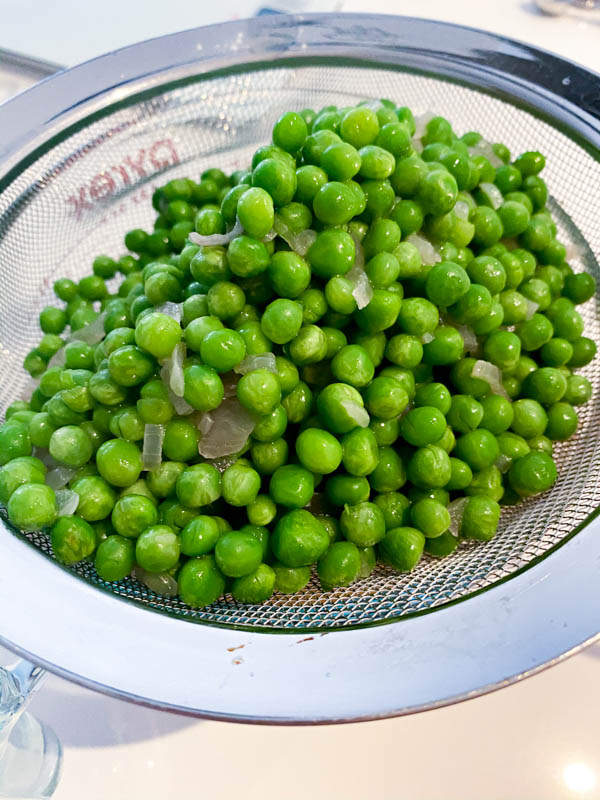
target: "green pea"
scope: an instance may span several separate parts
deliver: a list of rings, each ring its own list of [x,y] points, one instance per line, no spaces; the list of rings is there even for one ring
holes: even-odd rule
[[[406,414],[403,418],[400,425],[401,433],[406,442],[416,447],[423,447],[438,441],[443,435],[446,428],[446,421],[444,415],[435,407],[422,406],[413,409]]]
[[[365,390],[364,398],[367,409],[370,414],[383,420],[387,420],[395,418],[407,407],[409,400],[407,393],[398,383],[394,378],[382,376],[379,376],[372,380]]]
[[[275,586],[275,573],[273,569],[266,564],[260,564],[254,571],[249,574],[235,579],[232,584],[231,593],[234,599],[238,602],[248,604],[253,604],[265,602],[273,593]]]
[[[514,420],[511,426],[513,431],[526,439],[542,434],[545,432],[548,421],[547,415],[543,408],[536,399],[520,399],[513,403]]]
[[[279,563],[275,563],[271,566],[275,574],[274,591],[286,594],[294,594],[301,591],[308,583],[310,579],[310,567],[307,566],[292,568]]]
[[[2,466],[15,458],[32,455],[32,444],[28,428],[25,424],[9,421],[0,426],[0,465]]]
[[[277,507],[273,500],[266,494],[260,494],[246,507],[246,512],[250,523],[254,525],[259,525],[263,526],[267,525],[274,520],[277,512]]]
[[[35,483],[43,484],[45,481],[45,468],[42,462],[36,463],[37,459],[33,461],[26,457],[18,457],[7,463],[0,471],[0,502],[6,505],[11,496],[18,487],[24,484]]]
[[[361,559],[357,546],[351,542],[333,542],[319,560],[317,569],[322,589],[327,591],[337,586],[348,586],[358,578],[361,566]]]
[[[425,498],[415,503],[411,508],[411,518],[415,527],[422,532],[425,537],[432,538],[439,536],[449,528],[451,520],[450,515],[446,507],[433,499]]]
[[[296,438],[296,452],[301,463],[306,469],[319,474],[328,474],[335,471],[339,466],[342,460],[342,446],[334,436],[326,431],[315,428],[307,428]]]
[[[340,524],[343,535],[349,541],[361,547],[373,546],[383,539],[386,529],[385,517],[381,509],[375,503],[363,502],[356,505],[347,505],[341,515]]]
[[[492,539],[496,532],[500,516],[500,507],[497,501],[484,495],[476,495],[469,498],[465,504],[460,529],[461,537],[483,541],[488,541]]]
[[[124,487],[129,486],[137,480],[142,469],[142,460],[140,451],[134,443],[117,438],[106,441],[99,448],[96,454],[96,463],[101,476],[109,483],[115,486]]]
[[[591,397],[593,392],[593,388],[589,380],[583,376],[577,375],[572,375],[567,378],[567,388],[563,400],[572,405],[580,405],[586,403]]]
[[[552,440],[565,440],[574,434],[578,424],[578,417],[576,412],[570,404],[566,402],[557,402],[550,406],[547,413],[548,423],[545,433]]]
[[[411,527],[400,526],[389,530],[380,545],[381,552],[386,561],[397,570],[403,572],[410,572],[417,564],[422,556],[425,544],[425,537],[421,531]]]
[[[269,492],[274,501],[279,505],[291,508],[301,508],[307,505],[314,493],[314,479],[312,473],[304,467],[290,464],[278,468],[272,476],[269,486]]]
[[[121,580],[129,575],[134,564],[134,555],[135,549],[133,543],[119,535],[108,535],[98,546],[95,558],[95,567],[99,577],[103,580],[112,582]]]
[[[51,488],[39,482],[22,483],[13,491],[7,503],[7,509],[10,520],[19,529],[32,531],[39,530],[52,524],[56,517],[57,511],[55,494]]]
[[[276,525],[271,542],[273,553],[280,562],[289,567],[297,567],[306,566],[316,562],[325,552],[329,545],[329,537],[324,527],[317,518],[304,509],[294,509],[283,516]]]
[[[396,491],[406,483],[407,476],[404,464],[400,455],[392,447],[380,447],[378,451],[378,461],[376,467],[369,475],[369,484],[374,491],[381,493]]]
[[[50,533],[53,552],[56,558],[63,563],[68,564],[76,563],[91,555],[96,547],[96,536],[93,528],[88,522],[76,516],[60,517],[53,525]]]
[[[223,593],[225,589],[225,579],[217,567],[214,556],[206,555],[198,558],[192,558],[184,564],[178,575],[178,588],[181,599],[192,607],[203,607],[214,603]]]
[[[255,500],[260,488],[261,483],[260,476],[256,470],[246,464],[238,462],[226,469],[222,476],[222,489],[223,499],[230,505],[238,507],[246,506]]]
[[[407,472],[409,480],[416,486],[427,489],[432,488],[443,488],[448,482],[451,475],[451,469],[449,456],[443,449],[433,444],[429,444],[424,447],[419,448],[412,457],[409,463]]]
[[[469,290],[470,282],[469,276],[465,270],[457,264],[450,261],[444,261],[433,266],[428,274],[426,282],[426,290],[428,298],[437,306],[446,307],[455,303]]]

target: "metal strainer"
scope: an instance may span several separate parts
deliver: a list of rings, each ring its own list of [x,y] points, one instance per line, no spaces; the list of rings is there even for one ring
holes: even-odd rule
[[[127,48],[51,78],[0,109],[0,128],[7,139],[0,152],[0,411],[29,387],[21,366],[24,355],[39,337],[36,311],[52,300],[52,282],[60,276],[81,277],[97,253],[122,254],[124,231],[153,224],[152,187],[215,165],[229,170],[247,166],[256,147],[268,141],[273,122],[284,110],[350,104],[365,98],[389,97],[418,111],[433,110],[450,118],[457,131],[478,130],[489,140],[506,142],[514,153],[537,148],[547,155],[546,176],[561,240],[571,246],[573,268],[600,276],[596,257],[600,252],[599,78],[568,62],[500,37],[446,24],[384,16],[320,15],[301,17],[276,16],[194,30]],[[52,562],[47,535],[15,532],[5,520],[0,538],[0,632],[9,645],[46,666],[85,684],[161,706],[217,717],[277,721],[320,721],[373,717],[430,707],[492,688],[543,665],[593,637],[600,627],[600,594],[597,590],[600,544],[592,520],[600,500],[599,361],[584,370],[596,392],[582,411],[576,438],[558,447],[559,480],[551,493],[504,511],[499,532],[491,543],[464,545],[451,557],[438,561],[426,558],[407,576],[380,566],[368,580],[323,595],[314,581],[301,595],[276,596],[261,606],[241,606],[228,597],[206,609],[192,610],[179,601],[160,597],[131,580],[105,584],[87,561],[68,570]],[[600,340],[597,300],[583,307],[587,336]]]

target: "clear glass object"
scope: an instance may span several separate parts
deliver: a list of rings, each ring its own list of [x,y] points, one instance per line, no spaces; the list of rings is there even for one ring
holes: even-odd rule
[[[537,4],[540,9],[545,12],[552,15],[568,15],[576,17],[584,21],[593,22],[600,21],[600,0],[537,0]]]
[[[44,670],[0,647],[0,798],[41,798],[51,796],[58,782],[62,755],[60,743],[53,730],[36,719],[26,708],[33,694],[41,687],[47,675]]]

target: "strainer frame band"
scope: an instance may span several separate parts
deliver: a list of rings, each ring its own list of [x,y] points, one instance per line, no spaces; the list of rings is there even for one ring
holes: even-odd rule
[[[59,569],[38,551],[5,532],[0,537],[0,641],[31,660],[81,684],[137,702],[211,718],[250,722],[295,723],[339,722],[377,718],[432,708],[498,688],[551,664],[597,637],[600,626],[600,594],[596,589],[600,567],[600,520],[594,518],[578,533],[552,552],[507,580],[465,600],[417,616],[368,627],[307,635],[294,631],[253,632],[190,624],[120,600]],[[126,48],[54,76],[0,107],[0,129],[11,132],[0,146],[0,188],[29,162],[90,117],[103,115],[145,93],[235,69],[324,60],[424,72],[471,85],[522,106],[560,127],[597,157],[600,149],[600,78],[589,71],[543,51],[495,35],[457,26],[407,18],[365,15],[310,15],[293,17],[275,16],[192,30]]]

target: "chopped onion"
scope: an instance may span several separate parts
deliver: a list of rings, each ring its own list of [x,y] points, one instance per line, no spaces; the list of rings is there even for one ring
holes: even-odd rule
[[[46,448],[42,448],[34,447],[32,455],[36,457],[42,461],[49,470],[62,466],[61,464],[54,459]]]
[[[235,397],[237,393],[237,385],[239,381],[239,375],[232,371],[220,375],[221,380],[224,388],[224,398],[228,398]]]
[[[341,407],[345,410],[349,417],[360,427],[366,428],[369,425],[370,419],[369,415],[366,409],[355,402],[345,400],[340,403]]]
[[[301,256],[305,256],[308,251],[317,238],[317,232],[311,229],[306,229],[298,233],[293,233],[280,216],[276,214],[273,228],[280,237],[289,245],[292,250]]]
[[[69,489],[60,489],[55,492],[57,507],[57,516],[61,517],[66,516],[70,516],[74,514],[79,504],[80,498],[79,494]]]
[[[195,232],[191,232],[188,236],[189,239],[193,244],[201,246],[224,246],[230,243],[233,239],[242,234],[244,229],[237,218],[234,227],[228,232],[224,234],[214,234],[206,236],[201,235]]]
[[[464,342],[465,350],[468,354],[473,355],[478,354],[480,347],[477,337],[474,331],[470,326],[462,325],[455,325],[456,328],[462,336]]]
[[[107,315],[106,312],[102,312],[91,322],[71,334],[69,341],[77,340],[82,341],[90,345],[97,344],[105,337],[104,322]]]
[[[502,383],[502,374],[498,367],[489,362],[482,360],[477,360],[474,365],[471,373],[471,377],[481,379],[487,382],[490,386],[492,393],[500,395],[509,398]]]
[[[275,354],[268,352],[254,355],[249,355],[234,368],[234,372],[243,375],[257,369],[265,369],[273,373],[277,373]]]
[[[78,470],[63,466],[57,466],[46,473],[46,484],[56,491],[63,488],[76,474]]]
[[[422,344],[426,344],[434,340],[435,337],[434,337],[432,333],[427,332],[422,335],[420,340]]]
[[[155,470],[162,462],[162,447],[165,431],[164,426],[159,424],[146,424],[144,430],[142,458],[143,469],[148,471]]]
[[[504,454],[500,453],[498,457],[495,462],[495,465],[501,473],[506,473],[510,468],[512,466],[513,460],[509,457]]]
[[[365,258],[364,257],[364,251],[361,240],[355,231],[351,235],[355,245],[355,254],[353,266],[344,276],[353,286],[352,294],[357,304],[358,309],[362,309],[368,305],[373,297],[373,290],[367,275],[364,269]]]
[[[471,157],[479,156],[483,156],[488,159],[488,160],[493,167],[498,167],[503,165],[502,161],[495,153],[491,144],[482,137],[476,144],[468,148]]]
[[[470,210],[469,204],[464,201],[459,200],[455,204],[454,209],[455,215],[459,218],[464,220],[468,220],[469,216]]]
[[[504,198],[501,191],[495,184],[487,182],[479,183],[479,188],[487,195],[493,209],[498,209],[504,202]]]
[[[174,348],[170,356],[162,362],[163,366],[163,370],[161,370],[161,376],[163,380],[170,388],[177,397],[183,397],[184,387],[183,362],[186,356],[186,348],[184,343],[179,342]]]
[[[575,243],[571,243],[566,246],[565,261],[576,260],[583,261],[585,257],[585,250],[581,247]]]
[[[137,565],[131,572],[131,576],[139,582],[155,593],[160,595],[173,597],[178,594],[178,588],[177,581],[168,573],[151,573],[144,570]]]
[[[262,238],[264,242],[272,241],[277,235],[277,231],[273,228]]]
[[[202,436],[198,446],[199,454],[208,459],[215,459],[230,455],[239,453],[245,445],[256,424],[256,420],[240,403],[237,399],[224,400],[218,408],[203,415],[198,426]]]
[[[466,497],[462,497],[451,502],[447,507],[451,520],[448,531],[457,538],[459,537],[465,506],[470,498]]]
[[[66,359],[66,355],[64,346],[62,346],[51,358],[48,363],[48,368],[56,366],[64,366]]]
[[[527,299],[527,311],[526,320],[530,320],[537,312],[539,308],[539,304],[531,300]]]
[[[415,129],[414,138],[420,139],[426,131],[427,125],[436,115],[433,111],[428,110],[418,115],[414,116],[415,125]]]
[[[405,240],[417,248],[421,256],[422,264],[428,266],[432,265],[442,260],[440,255],[430,241],[421,235],[415,234],[411,234]]]
[[[174,319],[179,323],[181,320],[182,309],[183,303],[174,303],[168,301],[159,306],[155,308],[155,311],[159,312],[168,316]]]
[[[424,149],[423,143],[422,143],[421,139],[415,137],[411,140],[412,146],[414,151],[418,154],[422,153]]]

